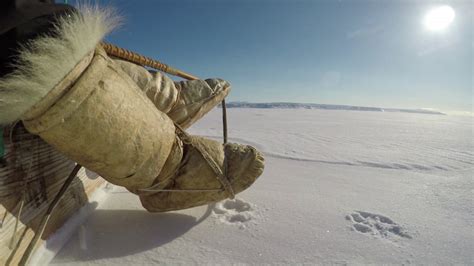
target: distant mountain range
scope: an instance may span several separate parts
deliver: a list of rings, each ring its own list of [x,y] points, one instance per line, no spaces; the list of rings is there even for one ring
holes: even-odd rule
[[[340,105],[325,104],[303,103],[282,102],[260,103],[238,102],[228,102],[225,107],[232,108],[251,108],[274,109],[312,109],[335,110],[345,110],[362,111],[385,112],[395,112],[416,113],[425,114],[442,115],[446,115],[441,112],[422,109],[399,109],[391,108],[369,107],[358,106]]]

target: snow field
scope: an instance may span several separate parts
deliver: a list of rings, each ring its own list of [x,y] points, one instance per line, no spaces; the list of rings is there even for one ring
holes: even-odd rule
[[[473,179],[474,155],[473,122],[471,118],[419,114],[343,111],[297,110],[229,109],[228,113],[230,141],[254,145],[265,153],[266,167],[264,174],[247,190],[230,199],[214,204],[176,212],[154,214],[144,211],[136,196],[121,188],[115,187],[52,261],[52,265],[135,265],[164,264],[168,265],[219,264],[423,264],[431,265],[474,264],[474,183]],[[191,129],[191,133],[221,139],[221,123],[220,110],[214,110]]]

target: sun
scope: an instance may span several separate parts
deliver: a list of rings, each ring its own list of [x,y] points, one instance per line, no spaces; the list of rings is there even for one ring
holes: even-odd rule
[[[427,12],[424,18],[423,23],[425,27],[429,30],[434,31],[440,31],[446,29],[453,21],[455,17],[455,12],[452,7],[451,7],[447,5],[443,5],[445,6],[440,6],[433,8]]]

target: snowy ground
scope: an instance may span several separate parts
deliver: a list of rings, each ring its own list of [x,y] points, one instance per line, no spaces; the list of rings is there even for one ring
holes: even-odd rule
[[[474,139],[472,118],[417,114],[344,111],[248,109],[229,109],[229,129],[230,141],[252,144],[266,153],[266,171],[252,187],[237,196],[237,200],[172,213],[154,214],[145,212],[135,196],[118,187],[111,190],[107,199],[100,203],[84,225],[80,227],[51,263],[59,265],[99,264],[103,265],[152,264],[226,264],[235,263],[256,264],[263,263],[304,264],[366,264],[370,263],[421,264],[474,264]],[[192,133],[217,138],[221,136],[220,110],[215,110],[191,129]]]

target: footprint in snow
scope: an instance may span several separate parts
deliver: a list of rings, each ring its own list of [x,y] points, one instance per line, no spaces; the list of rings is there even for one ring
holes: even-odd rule
[[[218,217],[221,222],[229,224],[238,224],[242,228],[246,227],[243,224],[252,220],[255,216],[254,212],[254,208],[251,204],[244,201],[240,199],[227,199],[216,204],[213,210],[216,217]]]
[[[356,211],[350,215],[346,215],[346,220],[351,221],[352,223],[352,230],[365,234],[369,234],[380,237],[387,238],[394,236],[411,239],[412,238],[403,228],[388,217],[381,215],[368,212],[360,211]]]

